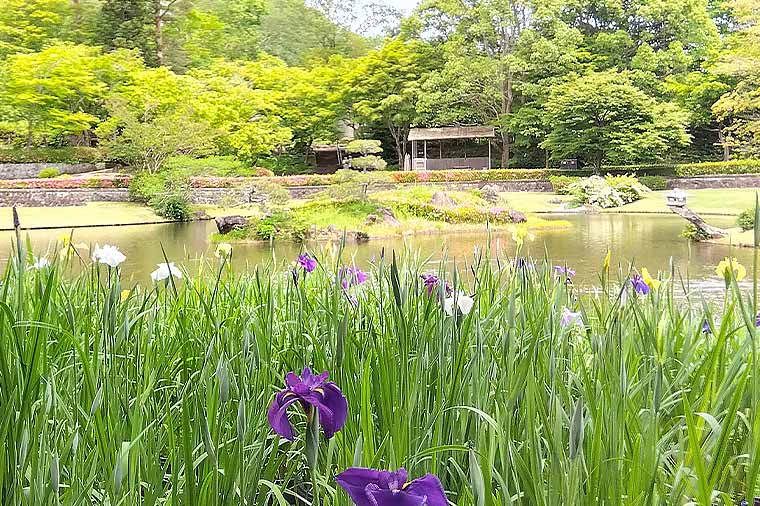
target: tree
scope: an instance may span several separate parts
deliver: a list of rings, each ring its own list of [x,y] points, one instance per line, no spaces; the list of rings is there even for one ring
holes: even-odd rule
[[[308,5],[302,0],[266,0],[265,14],[261,17],[260,38],[261,49],[265,52],[278,57],[292,65],[302,65],[312,61],[326,62],[331,56],[338,55],[349,57],[358,57],[366,53],[370,47],[365,38],[340,25],[334,23],[331,19],[318,9]],[[294,20],[297,20],[298,29],[294,30]]]
[[[735,88],[721,96],[711,109],[719,121],[723,122],[723,143],[726,149],[734,148],[742,157],[760,156],[760,11],[757,7],[757,3],[751,0],[735,0],[729,4],[743,29],[731,36],[718,64],[716,71],[719,75],[729,76],[737,82]]]
[[[219,133],[198,112],[193,97],[198,96],[199,88],[196,80],[188,76],[179,76],[162,67],[157,69],[140,68],[133,71],[128,82],[123,83],[112,92],[106,103],[109,117],[98,126],[96,132],[113,157],[152,172],[158,171],[168,157],[181,154],[197,156],[213,154],[216,150],[215,140]]]
[[[146,63],[153,64],[158,64],[154,19],[155,0],[104,0],[98,21],[97,40],[103,47],[110,50],[120,48],[139,50]]]
[[[604,162],[627,163],[658,160],[666,156],[677,148],[686,146],[690,140],[685,128],[686,115],[670,104],[657,103],[633,85],[625,74],[614,72],[600,72],[571,78],[565,83],[553,89],[546,107],[552,128],[542,146],[551,150],[555,157],[580,157],[592,163],[598,171]]]
[[[516,52],[522,34],[530,28],[537,10],[530,0],[429,0],[420,6],[419,15],[423,22],[424,30],[448,45],[446,65],[440,73],[432,78],[431,85],[438,93],[441,98],[456,104],[461,111],[462,106],[497,127],[502,167],[509,167],[512,139],[509,124],[516,98],[515,84],[520,78],[526,64]],[[459,72],[467,72],[464,80],[452,79]],[[448,85],[457,88],[454,93],[447,92]]]
[[[355,127],[371,124],[378,124],[390,132],[399,163],[403,163],[408,149],[408,134],[411,126],[417,120],[417,104],[420,99],[422,82],[433,63],[429,49],[426,45],[418,41],[405,41],[401,39],[395,39],[385,44],[381,49],[369,53],[364,57],[349,63],[350,71],[346,73],[343,100],[350,123]]]
[[[195,79],[197,88],[192,101],[197,115],[219,133],[216,144],[220,153],[233,154],[253,164],[262,156],[269,155],[290,145],[293,133],[283,118],[283,93],[275,88],[279,82],[277,78],[272,78],[273,68],[281,67],[283,63],[269,56],[256,61],[244,64],[222,61],[217,62],[208,69],[192,71],[187,77]]]
[[[0,58],[14,53],[39,51],[47,45],[52,44],[61,39],[62,32],[71,13],[71,8],[69,0],[4,0],[0,13]]]
[[[97,48],[65,43],[55,45],[36,53],[11,55],[3,65],[0,77],[0,101],[7,112],[7,118],[16,123],[15,133],[25,136],[28,147],[38,142],[49,143],[64,135],[79,135],[93,127],[100,119],[98,115],[100,105],[109,87],[107,82],[111,57],[103,57]],[[120,54],[114,56],[129,62],[127,55]]]

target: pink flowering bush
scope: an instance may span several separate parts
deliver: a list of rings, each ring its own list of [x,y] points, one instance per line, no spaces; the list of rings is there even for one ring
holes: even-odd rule
[[[76,189],[97,188],[101,189],[110,188],[128,188],[131,176],[121,175],[115,175],[106,177],[80,177],[47,179],[43,178],[27,179],[0,180],[0,189]]]

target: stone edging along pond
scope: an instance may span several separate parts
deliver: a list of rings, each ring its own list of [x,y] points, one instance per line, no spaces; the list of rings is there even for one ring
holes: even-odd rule
[[[0,207],[18,206],[27,207],[50,207],[83,205],[89,202],[129,202],[129,191],[120,185],[108,185],[101,187],[94,186],[83,188],[28,187],[20,188],[0,188]],[[423,185],[441,186],[451,190],[461,190],[478,189],[488,185],[501,192],[552,192],[552,185],[544,180],[527,180],[434,182],[402,183],[384,183],[375,186],[384,189]],[[668,178],[668,188],[678,187],[684,189],[733,188],[760,188],[760,174],[742,175],[697,176],[691,177]],[[196,204],[243,203],[254,203],[263,200],[265,194],[259,193],[249,186],[228,187],[194,187],[190,195],[191,201]],[[307,198],[325,190],[329,185],[286,186],[292,198],[300,199]]]

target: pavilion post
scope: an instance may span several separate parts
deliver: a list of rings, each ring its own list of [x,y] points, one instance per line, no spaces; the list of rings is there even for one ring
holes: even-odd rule
[[[427,140],[425,140],[423,141],[424,161],[424,167],[426,171],[427,169],[427,157],[428,159],[427,152]]]
[[[491,169],[491,141],[492,140],[488,139],[488,169]]]

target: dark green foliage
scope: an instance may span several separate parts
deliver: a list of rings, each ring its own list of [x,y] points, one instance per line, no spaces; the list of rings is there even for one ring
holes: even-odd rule
[[[663,190],[667,189],[667,184],[668,180],[663,176],[649,175],[645,175],[643,176],[639,176],[638,179],[640,183],[652,190]]]
[[[737,219],[737,224],[742,230],[747,231],[753,229],[755,225],[755,208],[750,208],[740,213]]]
[[[292,155],[288,154],[279,155],[259,158],[257,165],[272,171],[277,175],[288,175],[309,174],[314,172],[314,168],[304,161],[303,156]]]
[[[98,42],[107,49],[137,49],[148,64],[158,64],[158,59],[156,45],[156,31],[154,21],[156,9],[160,8],[157,0],[104,0],[100,13],[97,26],[97,32]]]
[[[176,192],[159,194],[150,200],[149,205],[158,215],[176,221],[189,221],[192,215],[192,209],[185,192],[177,191]]]
[[[711,238],[695,226],[689,222],[686,226],[681,234],[681,236],[695,242],[701,242]]]
[[[290,214],[285,211],[278,210],[267,216],[255,222],[254,227],[254,231],[256,238],[263,240],[271,240],[275,238],[289,227],[291,218]]]

